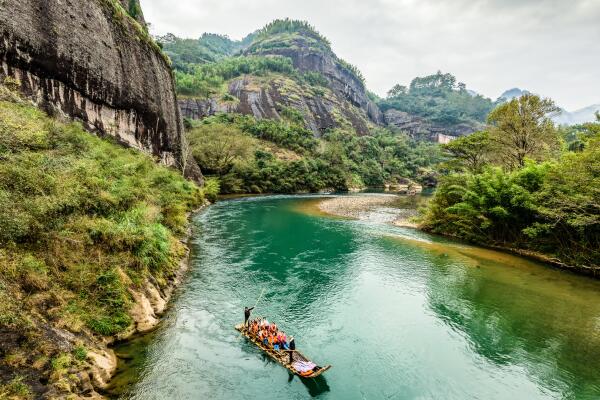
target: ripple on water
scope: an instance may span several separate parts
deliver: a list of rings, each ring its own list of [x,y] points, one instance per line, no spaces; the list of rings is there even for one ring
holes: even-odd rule
[[[301,212],[313,198],[277,197],[220,202],[194,218],[192,270],[184,287],[179,290],[164,325],[139,347],[144,355],[135,385],[123,397],[138,399],[283,399],[323,398],[328,399],[592,399],[600,397],[600,283],[553,270],[517,257],[435,238],[414,230],[370,222],[333,219]],[[232,329],[242,318],[243,306],[254,304],[264,288],[264,295],[255,312],[275,319],[283,329],[297,338],[299,348],[318,362],[335,365],[324,377],[314,382],[293,378]],[[118,350],[125,352],[136,347],[135,341]]]

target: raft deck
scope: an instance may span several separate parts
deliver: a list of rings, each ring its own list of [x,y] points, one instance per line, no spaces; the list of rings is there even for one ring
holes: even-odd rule
[[[282,350],[277,351],[265,346],[260,342],[244,328],[244,324],[238,324],[234,328],[273,359],[294,374],[303,378],[316,378],[331,368],[331,365],[329,365],[322,367],[317,371],[310,375],[306,376],[301,375],[298,371],[294,369],[289,361],[289,352]],[[309,362],[310,360],[297,350],[295,350],[293,356],[293,361],[302,361]]]

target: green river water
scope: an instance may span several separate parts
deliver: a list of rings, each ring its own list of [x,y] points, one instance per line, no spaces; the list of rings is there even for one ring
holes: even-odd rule
[[[141,399],[303,399],[312,397],[335,399],[600,399],[600,282],[558,271],[514,256],[455,243],[406,228],[377,223],[332,218],[306,211],[314,208],[314,197],[266,197],[231,200],[215,204],[194,218],[191,269],[158,330],[115,349],[123,359],[109,394],[115,397]],[[298,349],[321,365],[332,364],[333,368],[316,380],[301,380],[270,360],[232,328],[243,319],[243,306],[254,304],[264,287],[265,293],[255,313],[266,316],[296,338]]]

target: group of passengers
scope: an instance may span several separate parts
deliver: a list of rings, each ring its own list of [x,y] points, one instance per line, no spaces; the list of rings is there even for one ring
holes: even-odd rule
[[[249,333],[255,337],[264,345],[276,351],[282,350],[289,352],[289,362],[292,363],[293,359],[293,354],[296,348],[294,338],[290,336],[289,341],[284,331],[280,331],[275,323],[271,323],[266,319],[261,317],[253,320],[249,320],[251,312],[254,308],[245,307],[245,319],[244,324]]]
[[[250,321],[248,327],[249,332],[257,338],[262,344],[271,348],[277,351],[280,350],[294,350],[294,339],[292,336],[289,341],[285,332],[279,330],[275,323],[269,323],[269,321],[264,318],[260,318]]]

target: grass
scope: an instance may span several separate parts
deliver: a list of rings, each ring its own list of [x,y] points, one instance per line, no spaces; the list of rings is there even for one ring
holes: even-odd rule
[[[44,369],[49,364],[52,370],[48,377],[50,384],[68,388],[68,368],[87,362],[87,349],[73,344],[73,350],[65,352],[57,343],[53,329],[66,329],[76,334],[108,336],[123,332],[131,326],[130,308],[133,302],[128,289],[139,287],[147,278],[164,286],[175,273],[185,248],[180,240],[187,230],[187,214],[205,201],[203,191],[174,170],[158,165],[151,157],[89,134],[79,124],[59,122],[21,100],[5,86],[0,86],[0,227],[0,323],[3,328],[0,339],[8,357],[0,361],[0,368],[8,368],[27,376],[24,371]],[[6,398],[27,398],[20,379],[0,387]]]
[[[24,380],[22,376],[17,376],[9,382],[5,384],[0,384],[0,399],[4,400],[5,399],[15,400],[20,399],[32,399],[33,397],[29,386],[22,381]]]

